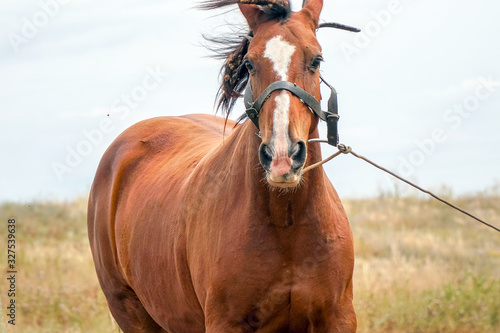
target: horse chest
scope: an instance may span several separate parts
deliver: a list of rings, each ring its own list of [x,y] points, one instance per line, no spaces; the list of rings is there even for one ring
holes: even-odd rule
[[[312,322],[319,322],[333,312],[333,305],[336,297],[327,292],[332,289],[332,280],[326,280],[321,277],[320,268],[315,266],[314,259],[311,259],[307,266],[282,265],[282,267],[269,267],[263,266],[259,269],[252,267],[242,267],[241,273],[220,281],[226,286],[221,286],[211,289],[205,311],[209,312],[215,317],[216,321],[233,322],[250,332],[306,332],[308,325]]]
[[[292,227],[280,228],[273,227],[253,229],[249,232],[243,232],[238,242],[230,242],[229,247],[224,249],[212,269],[213,278],[207,292],[210,310],[219,309],[221,314],[231,320],[237,320],[251,327],[263,327],[264,323],[274,328],[270,332],[279,331],[280,325],[289,325],[291,316],[295,318],[297,326],[309,322],[308,318],[328,307],[332,302],[332,295],[325,295],[325,290],[332,290],[333,279],[329,278],[336,270],[335,264],[334,242],[322,233],[314,233],[314,228],[296,225]]]

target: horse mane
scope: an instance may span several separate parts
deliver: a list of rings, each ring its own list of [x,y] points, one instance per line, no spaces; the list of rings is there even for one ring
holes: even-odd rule
[[[236,102],[241,96],[248,83],[249,74],[247,69],[243,62],[243,58],[248,53],[249,37],[253,36],[253,32],[249,30],[245,36],[227,37],[212,37],[203,35],[204,39],[211,43],[211,46],[207,46],[210,51],[214,52],[214,58],[218,59],[225,60],[220,72],[222,78],[222,82],[217,94],[217,109],[223,111],[228,118]],[[199,7],[204,10],[208,10],[217,9],[236,4],[250,4],[259,5],[267,20],[275,20],[284,21],[290,17],[291,13],[291,8],[288,0],[208,0],[201,3]],[[244,114],[239,118],[239,122],[247,116]]]

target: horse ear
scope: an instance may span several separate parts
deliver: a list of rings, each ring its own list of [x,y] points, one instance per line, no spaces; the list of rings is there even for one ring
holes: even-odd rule
[[[312,28],[316,29],[318,27],[319,17],[322,10],[323,4],[323,0],[304,0],[303,3],[303,7],[301,11],[301,13],[302,13],[309,17],[312,21],[314,27]]]
[[[262,12],[258,5],[248,4],[240,4],[242,3],[238,4],[240,10],[246,19],[251,31],[254,31],[257,25],[258,25],[259,19],[262,13]]]

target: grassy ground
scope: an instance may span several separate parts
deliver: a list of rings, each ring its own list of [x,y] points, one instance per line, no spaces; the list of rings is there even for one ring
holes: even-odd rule
[[[351,223],[355,240],[356,264],[354,277],[355,293],[355,306],[358,317],[358,332],[453,332],[483,333],[500,332],[500,235],[436,202],[421,198],[382,195],[374,199],[344,201]],[[0,284],[1,316],[0,332],[119,332],[108,314],[105,300],[99,288],[91,259],[86,233],[86,199],[68,203],[0,204],[0,221],[15,217],[17,221],[17,312],[16,327],[7,324],[5,281]],[[494,193],[453,199],[461,206],[498,225],[500,221],[500,194]],[[0,232],[0,248],[6,249],[6,229]],[[2,266],[7,265],[3,257]]]
[[[500,234],[435,201],[413,198],[401,198],[389,196],[371,200],[348,200],[345,204],[352,226],[355,242],[356,262],[354,278],[355,294],[355,306],[358,317],[359,332],[500,332]],[[500,225],[500,195],[479,196],[452,199],[460,206]]]

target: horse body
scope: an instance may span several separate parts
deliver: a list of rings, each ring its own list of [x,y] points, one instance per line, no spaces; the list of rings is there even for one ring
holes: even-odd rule
[[[353,254],[347,244],[352,240],[347,219],[337,196],[321,168],[311,175],[300,191],[285,193],[270,190],[260,176],[255,152],[260,142],[251,123],[239,126],[230,138],[222,139],[224,119],[200,115],[181,118],[158,118],[142,122],[125,131],[106,152],[99,167],[89,201],[89,233],[93,252],[100,251],[95,260],[100,282],[107,297],[112,313],[125,331],[153,330],[160,327],[169,332],[212,332],[250,331],[269,332],[304,332],[315,323],[325,330],[331,322],[342,323],[340,304],[352,302],[351,278],[345,264],[352,266]],[[333,205],[325,207],[325,201]]]
[[[254,125],[248,121],[239,125],[219,117],[203,115],[181,117],[162,117],[140,122],[122,133],[105,153],[98,168],[90,196],[88,218],[89,238],[99,281],[114,317],[124,332],[355,332],[356,320],[352,304],[352,273],[354,260],[352,237],[347,218],[336,192],[321,167],[301,176],[298,186],[289,187],[290,179],[276,171],[288,164],[291,171],[296,160],[282,156],[278,160],[270,155],[268,179],[262,175],[263,157],[256,152],[262,151],[263,142],[272,147],[273,141],[265,138],[273,133],[261,126],[262,138],[258,137]],[[317,122],[311,114],[304,112],[302,123],[311,126],[296,129],[300,140],[318,137]],[[302,164],[313,164],[321,159],[319,143],[308,143]],[[277,187],[275,181],[269,181],[269,174],[284,183],[283,187]],[[268,106],[278,108],[281,101],[277,100]],[[287,144],[290,138],[285,137],[280,144]]]

